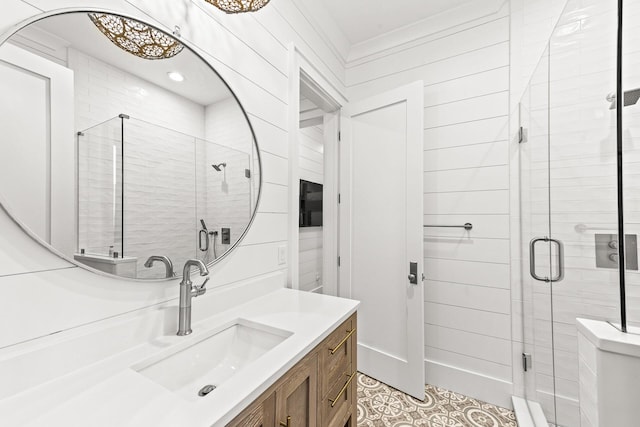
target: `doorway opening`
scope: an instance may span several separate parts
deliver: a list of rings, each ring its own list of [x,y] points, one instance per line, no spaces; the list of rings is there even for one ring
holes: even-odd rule
[[[290,125],[289,176],[289,263],[288,286],[294,289],[331,295],[338,295],[338,250],[339,216],[338,209],[339,187],[339,131],[341,107],[346,104],[346,99],[306,58],[296,47],[290,45],[291,59],[290,103],[291,107]]]

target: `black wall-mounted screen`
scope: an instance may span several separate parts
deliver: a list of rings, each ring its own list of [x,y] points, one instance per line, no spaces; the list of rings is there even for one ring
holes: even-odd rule
[[[323,194],[323,185],[303,180],[300,180],[300,208],[299,227],[313,227],[322,226]]]

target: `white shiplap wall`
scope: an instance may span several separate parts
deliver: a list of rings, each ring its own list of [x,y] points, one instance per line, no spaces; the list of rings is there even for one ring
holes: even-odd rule
[[[308,228],[300,228],[299,237],[299,288],[306,291],[322,292],[323,246],[323,227],[310,227]],[[323,126],[319,125],[300,129],[300,155],[299,163],[300,179],[323,184],[324,157],[323,152]]]
[[[511,322],[509,260],[509,158],[508,143],[509,111],[509,9],[507,3],[477,15],[482,17],[462,24],[454,18],[448,28],[397,47],[350,62],[347,67],[348,94],[351,100],[363,98],[419,79],[425,82],[424,93],[424,220],[425,224],[460,224],[471,222],[475,226],[470,233],[455,229],[426,229],[424,237],[425,269],[425,328],[426,382],[451,389],[508,407],[512,388]]]
[[[152,0],[93,0],[81,2],[77,0],[6,0],[3,4],[0,16],[0,31],[5,31],[22,20],[58,8],[80,6],[86,8],[94,6],[142,17],[157,22],[171,32],[176,24],[181,27],[182,37],[196,45],[234,90],[248,112],[262,151],[264,188],[262,201],[251,231],[234,254],[213,269],[209,289],[286,268],[278,263],[278,248],[287,244],[287,193],[288,169],[287,154],[288,44],[293,41],[310,61],[341,91],[344,86],[344,61],[338,37],[329,39],[318,31],[323,25],[318,16],[307,14],[304,4],[289,0],[279,0],[256,14],[228,16],[201,0],[189,2],[172,2]],[[0,300],[12,302],[0,311],[0,348],[177,297],[177,283],[134,284],[104,278],[79,270],[34,244],[0,211]],[[15,328],[11,319],[21,318],[21,328]]]

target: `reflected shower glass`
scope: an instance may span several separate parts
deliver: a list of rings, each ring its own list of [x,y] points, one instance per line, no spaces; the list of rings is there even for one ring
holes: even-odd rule
[[[78,230],[78,250],[93,255],[108,256],[110,252],[117,252],[123,255],[123,230],[122,199],[123,193],[122,120],[119,116],[77,133],[77,156]]]
[[[195,137],[132,117],[124,122],[124,162],[124,255],[137,258],[137,278],[147,279],[165,277],[163,267],[145,268],[144,263],[150,255],[161,255],[169,257],[175,266],[179,268],[189,259],[194,257],[196,193],[193,188],[196,177],[194,160],[195,156]]]

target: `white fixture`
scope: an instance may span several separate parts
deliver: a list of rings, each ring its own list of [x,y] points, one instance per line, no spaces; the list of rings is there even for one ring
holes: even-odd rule
[[[206,337],[196,342],[191,341],[167,354],[161,354],[132,368],[139,373],[182,397],[192,400],[197,400],[213,391],[231,377],[289,337],[293,333],[246,320],[240,319],[223,329],[209,332]]]
[[[78,261],[90,267],[104,272],[110,274],[122,277],[133,278],[137,278],[137,257],[122,257],[114,258],[113,256],[109,256],[96,254],[74,254],[74,260]]]
[[[609,323],[597,320],[577,319],[578,337],[578,358],[580,385],[580,413],[582,426],[602,427],[609,426],[638,426],[637,414],[634,410],[640,391],[640,328],[629,327],[629,333],[624,333]]]
[[[180,73],[176,71],[171,71],[173,72],[168,72],[167,74],[170,79],[177,82],[183,82],[185,79],[185,77]]]

